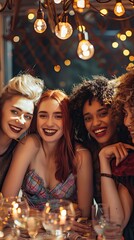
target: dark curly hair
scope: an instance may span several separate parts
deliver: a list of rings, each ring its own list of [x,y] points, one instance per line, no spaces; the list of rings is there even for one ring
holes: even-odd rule
[[[134,115],[134,70],[130,70],[132,71],[126,73],[122,75],[118,78],[116,80],[115,95],[113,105],[113,110],[114,116],[118,110],[123,117],[124,117],[123,110],[124,104],[128,103],[127,104]]]
[[[92,80],[87,79],[83,79],[81,83],[73,87],[72,91],[70,95],[70,112],[72,117],[73,123],[73,127],[74,131],[73,133],[77,141],[83,143],[86,147],[86,143],[88,139],[87,132],[86,128],[85,127],[83,115],[83,107],[86,101],[88,100],[90,105],[93,99],[97,99],[101,105],[105,105],[109,108],[110,107],[113,100],[114,90],[114,81],[110,81],[106,78],[103,76],[94,75]]]

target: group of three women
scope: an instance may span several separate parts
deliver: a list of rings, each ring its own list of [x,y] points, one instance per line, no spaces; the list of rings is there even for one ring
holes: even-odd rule
[[[111,161],[115,156],[116,160],[116,165],[128,155],[128,149],[134,149],[133,145],[128,145],[129,141],[134,141],[133,132],[134,126],[131,114],[134,103],[133,97],[134,91],[132,86],[134,77],[133,71],[121,77],[117,93],[118,105],[122,104],[125,112],[125,121],[128,131],[123,124],[121,118],[118,119],[117,114],[113,117],[113,113],[112,106],[117,106],[117,101],[113,100],[115,85],[113,88],[113,81],[109,81],[103,77],[97,76],[92,80],[85,80],[73,88],[70,98],[61,90],[47,90],[41,95],[43,88],[41,81],[37,79],[36,87],[40,88],[40,91],[35,89],[36,95],[39,91],[40,98],[35,109],[34,118],[32,116],[34,107],[33,102],[29,98],[29,93],[25,96],[22,92],[20,96],[17,92],[16,97],[8,97],[7,108],[8,118],[3,121],[4,111],[3,104],[1,109],[1,126],[0,135],[3,139],[3,141],[0,159],[2,158],[13,139],[18,139],[23,132],[28,129],[31,123],[30,129],[32,133],[26,137],[22,138],[15,149],[10,167],[2,188],[2,192],[4,196],[17,195],[21,188],[30,205],[42,210],[45,203],[48,199],[55,198],[65,198],[77,203],[81,216],[89,218],[93,197],[99,202],[104,201],[110,205],[112,216],[118,223],[125,227],[131,215],[133,204],[133,197],[127,186],[119,183],[117,188],[117,178],[115,183],[112,173],[117,167],[111,167]],[[76,230],[89,231],[80,224],[76,224]],[[4,129],[2,122],[6,122],[9,129]],[[110,201],[110,196],[114,193],[115,197],[113,202]],[[120,85],[124,84],[123,97],[122,95]],[[26,104],[28,98],[31,105]],[[129,128],[127,121],[133,130]],[[129,131],[132,139],[129,139]],[[131,94],[125,93],[128,90]],[[12,116],[8,114],[8,109]],[[123,195],[125,191],[125,201]],[[27,87],[31,87],[29,83]],[[22,103],[19,106],[18,102]],[[9,135],[10,131],[13,134]],[[4,146],[7,138],[7,142]],[[25,77],[26,75],[20,77]]]

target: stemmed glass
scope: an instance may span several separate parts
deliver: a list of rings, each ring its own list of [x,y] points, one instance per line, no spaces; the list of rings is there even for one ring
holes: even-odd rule
[[[42,221],[41,212],[39,210],[35,209],[30,209],[29,216],[27,219],[27,230],[30,237],[30,238],[35,239],[38,233],[41,226],[41,219]]]
[[[2,235],[2,232],[4,237],[4,233],[3,231],[5,226],[7,226],[11,228],[11,232],[12,236],[16,236],[20,234],[19,233],[18,228],[24,227],[26,220],[26,219],[28,216],[29,208],[27,203],[25,199],[17,196],[18,197],[10,197],[2,198],[0,202],[0,219],[1,233]]]
[[[98,236],[102,236],[103,234],[104,229],[105,225],[109,222],[109,209],[108,205],[100,203],[98,204],[96,204],[92,205],[92,225],[94,230],[97,234]]]
[[[58,199],[51,199],[53,200],[49,200],[45,205],[45,207],[42,215],[43,217],[42,223],[44,228],[48,234],[49,235],[55,237],[61,237],[67,232],[71,229],[72,224],[75,217],[75,213],[73,205],[70,201],[66,200]]]

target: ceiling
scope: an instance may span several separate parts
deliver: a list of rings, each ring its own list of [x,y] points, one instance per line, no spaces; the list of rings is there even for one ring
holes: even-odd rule
[[[90,0],[91,6],[89,10],[82,14],[78,14],[79,21],[84,24],[89,35],[89,41],[94,45],[95,51],[93,58],[86,61],[79,59],[77,55],[78,35],[76,28],[76,20],[74,16],[69,16],[69,21],[73,27],[74,31],[71,37],[66,40],[61,40],[57,38],[50,28],[49,21],[47,13],[47,9],[45,9],[45,19],[48,26],[46,31],[41,34],[36,33],[33,28],[34,21],[28,21],[27,16],[29,9],[38,10],[38,1],[34,0],[14,0],[14,6],[12,10],[5,9],[2,13],[5,19],[5,24],[4,41],[12,41],[13,76],[21,72],[27,71],[35,75],[44,79],[47,87],[52,88],[64,88],[68,93],[75,82],[75,84],[81,81],[81,77],[89,77],[96,74],[102,74],[110,78],[114,75],[119,75],[124,72],[129,62],[129,56],[125,57],[122,52],[125,49],[129,49],[130,55],[134,56],[134,49],[133,45],[134,41],[134,10],[130,1],[124,0],[122,2],[126,10],[124,17],[114,17],[113,10],[116,0],[112,0],[108,3],[99,3],[95,0]],[[133,35],[122,42],[117,36],[118,33],[125,33],[127,29],[132,30]],[[108,17],[100,16],[99,9],[108,7],[109,12]],[[118,49],[112,49],[112,41],[117,41],[119,45]],[[13,43],[13,38],[16,34],[20,37],[20,41],[17,43]],[[60,72],[54,72],[54,65],[60,65],[61,69]],[[65,66],[64,61],[69,58],[72,64],[69,66]],[[60,13],[61,7],[60,4],[56,9],[58,14]],[[0,4],[5,1],[0,0]]]

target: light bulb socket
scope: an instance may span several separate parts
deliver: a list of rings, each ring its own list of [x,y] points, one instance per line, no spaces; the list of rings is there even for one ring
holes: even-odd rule
[[[39,8],[37,12],[37,19],[44,19],[44,14],[43,10]]]
[[[88,40],[88,32],[84,31],[85,32],[79,32],[78,35],[79,41],[84,40]]]

